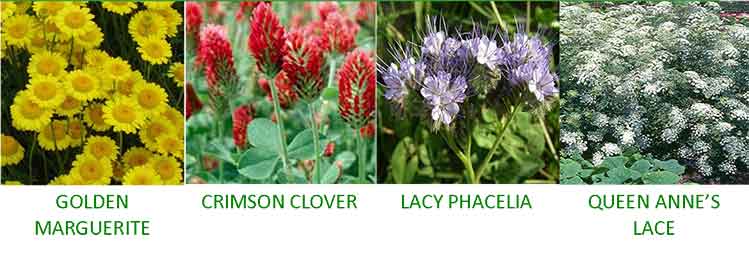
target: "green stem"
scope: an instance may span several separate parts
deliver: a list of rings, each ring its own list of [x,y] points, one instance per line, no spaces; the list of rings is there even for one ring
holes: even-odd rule
[[[455,142],[452,134],[446,134],[441,131],[441,134],[448,146],[462,162],[465,168],[465,172],[464,174],[466,181],[470,183],[474,183],[475,176],[474,178],[475,173],[469,156],[468,158],[465,153],[459,149]]]
[[[278,91],[276,88],[274,80],[275,76],[274,74],[269,74],[265,76],[268,78],[269,86],[272,96],[274,108],[274,113],[276,117],[276,121],[279,138],[280,153],[282,160],[284,168],[285,173],[290,176],[291,175],[290,164],[288,157],[287,148],[286,146],[287,144],[283,120],[281,116],[281,109],[278,95]]]
[[[217,130],[218,138],[222,146],[224,143],[224,129],[223,124],[224,120],[222,116],[224,113],[222,112],[221,114],[217,114],[217,116],[218,120],[216,124]],[[224,183],[224,161],[220,160],[219,161],[219,183]]]
[[[313,139],[315,156],[314,175],[313,179],[314,179],[313,183],[319,183],[322,177],[320,172],[321,160],[321,156],[319,138],[319,134],[315,119],[315,111],[313,106],[313,101],[309,101],[308,105],[310,116],[310,124],[311,130],[313,134]]]
[[[332,88],[333,83],[335,76],[335,63],[336,63],[335,59],[331,53],[330,58],[328,58],[329,70],[328,77],[327,88]]]
[[[482,176],[489,163],[493,157],[500,145],[504,135],[512,121],[513,121],[518,110],[522,109],[522,104],[512,109],[510,116],[504,124],[500,130],[499,128],[495,141],[492,146],[489,152],[482,162],[477,172],[477,177],[480,179]]]
[[[360,130],[356,129],[357,135],[356,143],[357,147],[358,155],[357,161],[358,159],[358,170],[359,180],[362,184],[366,182],[366,176],[365,163],[366,151],[363,137]]]
[[[544,135],[546,142],[549,147],[549,149],[552,154],[558,162],[559,158],[554,145],[549,134],[548,129],[545,124],[545,117],[540,114],[539,113],[538,118],[540,123],[543,130]]]
[[[531,4],[530,0],[527,0],[526,3],[526,32],[530,32],[531,20]]]
[[[34,140],[28,157],[28,183],[29,185],[33,185],[33,177],[32,170],[33,166],[32,159],[34,156],[34,154],[38,139],[38,134],[40,133],[36,133],[34,136]],[[44,163],[46,164],[46,160]]]

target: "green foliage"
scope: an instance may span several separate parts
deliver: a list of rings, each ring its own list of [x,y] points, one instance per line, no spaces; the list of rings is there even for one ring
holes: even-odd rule
[[[572,159],[562,159],[560,163],[561,184],[592,184],[596,185],[601,184],[677,184],[681,182],[686,168],[673,159],[665,161],[658,160],[637,154],[628,155],[614,156],[605,158],[600,165],[594,165],[590,162],[579,157]]]

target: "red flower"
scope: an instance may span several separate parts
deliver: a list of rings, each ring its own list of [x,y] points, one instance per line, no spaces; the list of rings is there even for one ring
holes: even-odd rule
[[[371,122],[366,125],[360,128],[360,133],[363,137],[367,138],[371,138],[374,136],[375,132],[375,124],[372,122]]]
[[[261,72],[268,74],[276,74],[281,68],[283,56],[285,56],[287,51],[285,44],[285,30],[275,13],[272,10],[270,4],[264,3],[259,3],[253,12],[253,17],[250,24],[250,33],[248,41],[248,46],[251,53],[254,57],[258,68]]]
[[[291,82],[284,71],[277,74],[274,83],[278,90],[279,103],[282,108],[288,108],[292,103],[296,101],[298,97],[292,89]],[[260,87],[267,95],[268,102],[273,102],[269,84],[266,78],[261,78],[257,81]]]
[[[203,20],[203,16],[202,7],[196,2],[185,2],[185,7],[186,25],[188,34],[194,37],[197,37],[200,29],[200,25],[202,24]]]
[[[260,3],[256,2],[244,1],[239,3],[239,7],[236,12],[235,17],[236,21],[240,21],[244,19],[246,13],[247,14],[251,14],[252,10]]]
[[[356,50],[347,55],[342,67],[338,70],[339,104],[339,113],[343,119],[355,128],[360,128],[373,117],[375,104],[374,95],[376,85],[375,66],[371,58],[362,51]]]
[[[208,25],[201,30],[198,52],[197,62],[204,67],[208,85],[214,91],[212,94],[222,95],[220,90],[216,89],[217,85],[236,78],[236,71],[234,68],[233,58],[231,46],[224,27],[219,25]]]
[[[253,120],[253,110],[251,106],[247,105],[242,105],[235,109],[232,115],[233,123],[233,132],[234,142],[237,147],[241,149],[245,149],[246,141],[246,134],[248,124]]]
[[[225,15],[225,13],[223,10],[219,1],[208,1],[207,4],[209,11],[209,16],[214,17],[213,21],[222,21]]]
[[[317,8],[318,10],[318,14],[321,20],[326,20],[329,15],[333,13],[338,13],[339,11],[339,6],[337,2],[331,2],[333,1],[329,2],[322,2],[318,4]]]
[[[335,148],[335,142],[331,142],[327,144],[324,150],[323,155],[326,157],[330,157],[334,154]]]
[[[287,35],[287,42],[288,54],[284,57],[283,70],[288,77],[296,94],[302,98],[309,101],[317,98],[324,87],[321,74],[321,69],[323,62],[323,53],[319,46],[310,42],[305,42],[305,37],[301,30],[294,30]]]
[[[336,51],[340,53],[346,53],[356,48],[355,37],[360,28],[354,21],[336,12],[329,14],[323,22],[321,30],[324,42],[325,40],[326,42],[322,44],[327,47],[326,51]]]
[[[188,119],[190,118],[192,113],[194,112],[198,112],[202,108],[202,104],[194,90],[192,83],[188,82],[187,87],[186,100],[185,104],[186,118]]]
[[[358,8],[356,12],[356,20],[360,22],[366,21],[373,17],[376,10],[376,5],[377,5],[375,1],[361,1],[363,2],[359,2]]]

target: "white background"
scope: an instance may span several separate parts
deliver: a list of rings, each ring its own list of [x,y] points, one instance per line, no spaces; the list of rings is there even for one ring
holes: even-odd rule
[[[570,186],[548,185],[228,185],[191,185],[168,187],[92,187],[0,186],[0,258],[332,258],[637,258],[748,258],[749,186]],[[353,193],[358,195],[357,210],[297,210],[288,208],[283,210],[208,210],[202,208],[201,201],[204,194],[239,194],[262,193],[270,194]],[[401,209],[401,195],[413,193],[474,194],[530,194],[533,210],[514,210],[407,210]],[[587,208],[588,196],[595,194],[720,194],[720,209],[686,210],[620,210],[600,211]],[[35,219],[70,220],[151,220],[151,236],[92,236],[42,237],[34,236]],[[60,210],[54,204],[59,194],[108,194],[128,194],[129,210]],[[633,220],[675,219],[675,236],[633,236]]]

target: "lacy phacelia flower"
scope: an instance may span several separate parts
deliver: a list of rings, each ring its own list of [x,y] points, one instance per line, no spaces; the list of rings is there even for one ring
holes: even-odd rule
[[[436,75],[427,77],[424,82],[425,86],[421,89],[421,93],[431,107],[431,117],[437,127],[441,124],[448,125],[453,121],[460,110],[459,104],[465,100],[466,96],[465,92],[467,88],[467,81],[461,76],[451,78],[451,75],[445,72],[439,71]]]
[[[248,46],[251,53],[255,59],[258,69],[264,73],[274,75],[281,69],[283,58],[287,52],[285,44],[286,40],[285,35],[285,30],[275,13],[273,11],[270,4],[264,3],[259,3],[253,12],[253,17],[250,24],[250,33],[248,41]]]
[[[198,48],[198,53],[197,62],[201,65],[205,67],[205,72],[208,84],[210,88],[215,90],[217,85],[229,80],[233,80],[236,76],[236,72],[234,66],[232,50],[225,28],[219,25],[208,25],[201,30],[200,41]]]
[[[301,30],[295,30],[288,34],[287,45],[289,50],[288,54],[284,57],[283,70],[288,77],[296,94],[304,100],[311,101],[317,98],[324,87],[321,74],[321,68],[323,64],[323,53],[319,46],[305,41],[304,36]]]
[[[187,83],[187,88],[185,106],[185,111],[186,119],[189,119],[193,113],[198,112],[202,108],[202,104],[197,95],[191,83]]]
[[[502,37],[503,43],[498,55],[501,59],[500,63],[503,65],[509,81],[512,86],[525,85],[538,101],[542,101],[547,97],[559,92],[555,84],[556,76],[550,69],[550,62],[551,46],[545,45],[538,36],[530,36],[520,27],[512,38],[507,35]]]
[[[404,49],[399,46],[395,54],[395,63],[391,63],[389,67],[380,67],[379,72],[382,76],[385,88],[384,97],[400,106],[404,105],[405,99],[409,92],[409,89],[417,89],[416,85],[421,83],[424,79],[425,65],[424,63],[417,63],[416,59],[413,57],[409,48]]]
[[[247,105],[243,105],[236,108],[232,114],[233,128],[233,135],[235,146],[241,149],[245,149],[246,143],[247,128],[249,124],[253,119],[253,110],[251,106]]]
[[[200,26],[202,23],[203,17],[202,6],[198,3],[189,1],[185,3],[186,25],[187,32],[193,37],[197,37],[200,30]]]
[[[490,70],[496,71],[499,67],[501,61],[501,57],[499,54],[499,49],[495,40],[490,39],[486,35],[482,35],[482,36],[462,41],[467,48],[478,63],[487,66]]]
[[[339,113],[343,119],[355,128],[360,128],[370,120],[373,115],[375,102],[374,95],[376,85],[375,70],[374,63],[368,55],[361,51],[356,50],[348,54],[345,59],[343,65],[338,72],[339,102]]]

